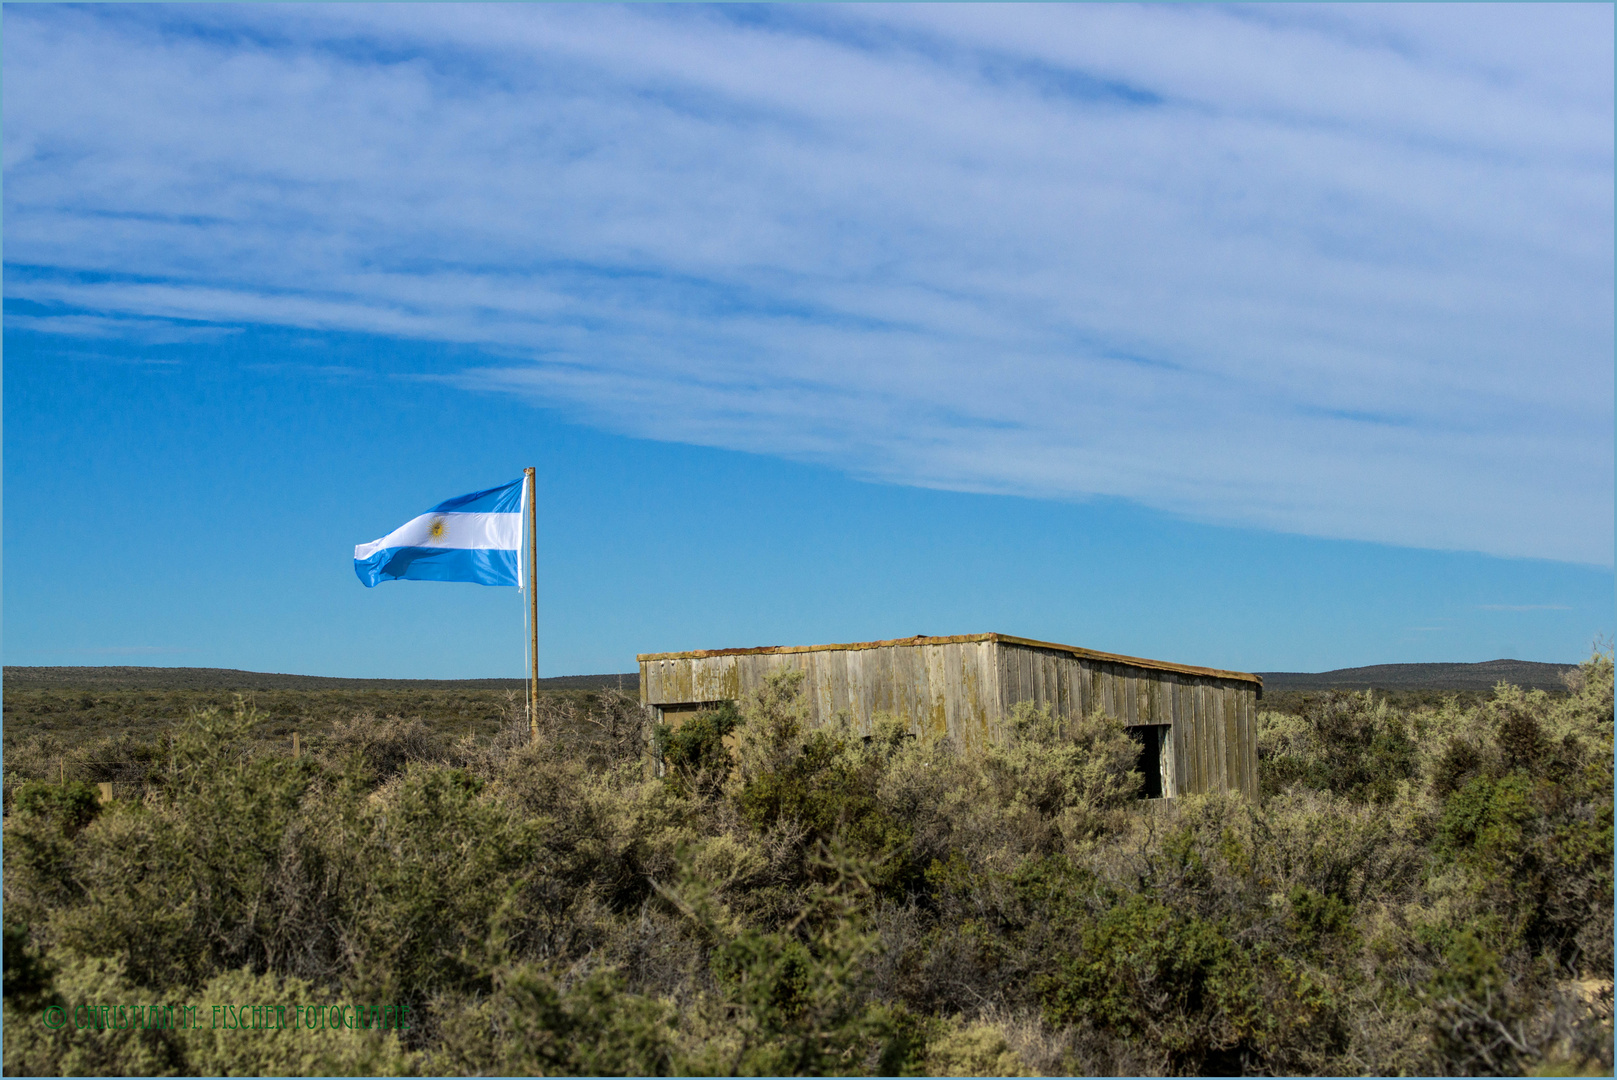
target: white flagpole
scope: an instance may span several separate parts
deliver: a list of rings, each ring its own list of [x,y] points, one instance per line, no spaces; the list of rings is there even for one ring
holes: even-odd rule
[[[526,492],[528,507],[529,575],[528,579],[529,667],[530,678],[529,698],[530,734],[533,741],[538,742],[537,706],[538,695],[537,590],[536,489],[536,468],[529,467],[525,469]]]
[[[518,555],[518,578],[519,600],[521,604],[524,624],[523,657],[524,668],[526,677],[529,659],[529,621],[526,576],[526,554],[524,550],[524,537],[519,536]],[[526,529],[528,495],[526,477],[524,477],[520,507],[521,527]],[[525,712],[531,713],[531,704],[528,700],[528,693],[525,687]]]

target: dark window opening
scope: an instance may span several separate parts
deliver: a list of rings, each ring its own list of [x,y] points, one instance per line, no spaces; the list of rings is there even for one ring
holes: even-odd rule
[[[1163,776],[1164,742],[1170,727],[1161,725],[1143,725],[1126,728],[1129,734],[1140,748],[1136,768],[1142,777],[1140,799],[1158,799],[1163,797]]]

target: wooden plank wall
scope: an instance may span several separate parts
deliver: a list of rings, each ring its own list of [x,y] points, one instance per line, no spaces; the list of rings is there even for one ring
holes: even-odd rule
[[[1084,658],[1060,651],[999,642],[998,664],[1002,714],[1008,717],[1017,702],[1030,701],[1040,707],[1048,705],[1056,715],[1073,719],[1098,707],[1130,725],[1171,725],[1169,749],[1173,793],[1236,791],[1256,796],[1255,685],[1243,681],[1148,669]]]
[[[642,661],[641,668],[642,701],[652,705],[694,701],[741,700],[762,686],[771,673],[802,669],[809,724],[828,724],[839,712],[847,715],[858,730],[869,732],[873,716],[883,712],[908,719],[916,733],[946,734],[962,747],[978,747],[1003,736],[995,662],[996,642],[978,641],[771,653],[752,653]]]
[[[858,730],[869,731],[873,715],[884,712],[907,719],[916,733],[946,734],[963,748],[978,748],[1005,738],[1012,709],[1021,700],[1049,706],[1058,717],[1077,718],[1098,707],[1130,724],[1170,725],[1168,746],[1173,794],[1237,790],[1256,796],[1255,686],[1243,681],[1137,667],[1080,657],[1060,651],[986,640],[885,646],[861,649],[828,649],[649,660],[641,663],[642,700],[649,705],[743,699],[762,686],[770,673],[793,669],[804,671],[809,724],[828,724],[839,712],[847,715]]]

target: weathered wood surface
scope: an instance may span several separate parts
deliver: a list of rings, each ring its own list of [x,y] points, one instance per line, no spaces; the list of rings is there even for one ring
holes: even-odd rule
[[[868,731],[875,714],[890,714],[906,720],[917,734],[947,735],[960,747],[974,750],[1006,738],[1014,706],[1025,701],[1070,721],[1098,708],[1130,725],[1167,726],[1163,749],[1169,794],[1233,791],[1256,795],[1255,701],[1262,681],[1251,675],[1125,657],[999,635],[974,635],[948,638],[919,638],[841,646],[708,651],[641,656],[641,702],[658,708],[743,699],[763,686],[770,675],[785,670],[802,670],[809,723],[818,727],[844,714],[858,730]]]
[[[1133,665],[1088,659],[1070,652],[1001,642],[999,663],[1001,691],[1000,716],[1008,718],[1016,704],[1025,700],[1067,719],[1084,715],[1097,706],[1130,725],[1168,725],[1171,729],[1165,748],[1171,762],[1171,793],[1226,791],[1257,792],[1254,714],[1257,684],[1246,680],[1140,668]]]
[[[987,740],[1002,737],[994,642],[980,641],[894,646],[884,649],[749,653],[642,659],[642,700],[650,705],[741,700],[763,686],[770,675],[783,670],[804,671],[804,692],[810,724],[827,724],[839,713],[847,715],[858,730],[869,732],[874,715],[884,713],[908,719],[917,734],[947,735],[962,746],[981,747]]]

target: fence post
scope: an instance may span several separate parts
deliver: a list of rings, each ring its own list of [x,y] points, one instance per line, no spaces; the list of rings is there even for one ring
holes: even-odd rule
[[[100,795],[99,801],[104,804],[112,801],[113,795],[113,784],[110,782],[102,782],[98,784]]]
[[[294,759],[300,758],[301,754],[299,735],[297,732],[292,732],[292,755]]]

